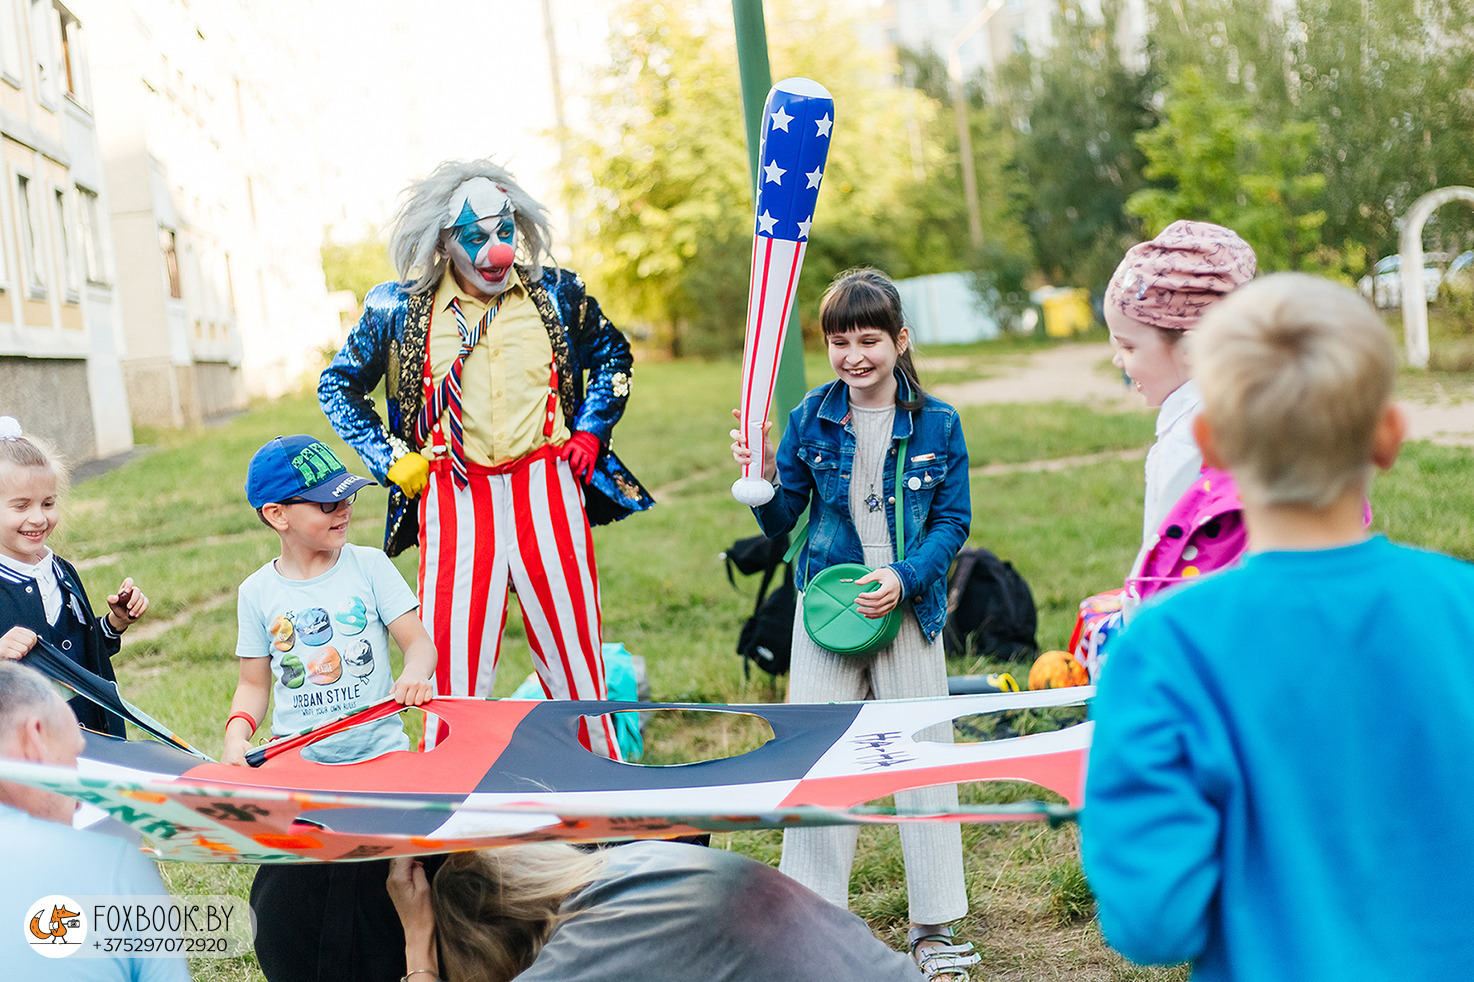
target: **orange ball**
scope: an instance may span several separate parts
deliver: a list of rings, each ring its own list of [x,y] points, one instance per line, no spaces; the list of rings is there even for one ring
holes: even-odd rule
[[[1028,678],[1029,689],[1034,690],[1087,685],[1089,681],[1088,673],[1085,667],[1068,652],[1060,650],[1052,650],[1041,653],[1031,667]]]

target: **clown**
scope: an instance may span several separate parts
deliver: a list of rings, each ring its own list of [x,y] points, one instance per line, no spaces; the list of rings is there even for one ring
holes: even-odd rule
[[[418,583],[422,615],[439,651],[435,683],[440,694],[490,696],[506,617],[508,588],[516,590],[541,684],[551,698],[605,699],[598,583],[590,527],[651,507],[652,498],[608,448],[611,434],[628,401],[632,360],[627,340],[604,316],[575,273],[543,264],[550,232],[543,208],[492,161],[444,162],[427,178],[411,186],[392,226],[389,250],[402,281],[381,284],[368,291],[361,320],[318,383],[319,402],[338,434],[357,451],[374,476],[391,487],[384,548],[392,557],[413,543],[420,547]],[[608,721],[586,727],[585,743],[599,753],[617,753]],[[378,415],[369,394],[383,380],[387,420]]]

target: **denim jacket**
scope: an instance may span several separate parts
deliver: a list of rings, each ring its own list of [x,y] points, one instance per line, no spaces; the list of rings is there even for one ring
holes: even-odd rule
[[[950,406],[928,395],[920,409],[910,412],[897,410],[883,477],[888,527],[895,529],[895,455],[901,439],[909,437],[903,469],[905,559],[890,565],[901,581],[903,599],[911,599],[921,629],[930,642],[941,631],[946,615],[946,572],[969,532],[971,512],[967,451],[958,413]],[[752,510],[766,536],[791,531],[806,508],[810,509],[807,540],[794,565],[797,587],[803,590],[810,566],[815,570],[843,562],[863,562],[863,551],[850,513],[849,494],[856,440],[850,417],[847,386],[837,379],[812,390],[791,414],[777,456],[778,479],[774,499]],[[898,373],[898,399],[911,399],[909,384]]]

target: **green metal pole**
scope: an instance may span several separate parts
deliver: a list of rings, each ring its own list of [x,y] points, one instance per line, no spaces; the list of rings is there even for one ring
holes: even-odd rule
[[[733,0],[733,12],[752,186],[755,202],[760,163],[758,157],[761,140],[762,114],[766,99],[772,84],[762,4],[761,0]],[[804,370],[802,334],[796,307],[787,328],[773,395],[774,439],[780,436],[789,413],[802,399],[807,390]]]

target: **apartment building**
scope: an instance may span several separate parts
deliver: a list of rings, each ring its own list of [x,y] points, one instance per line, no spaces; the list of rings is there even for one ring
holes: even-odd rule
[[[110,245],[109,203],[95,125],[93,94],[82,22],[62,0],[0,0],[0,233],[0,413],[19,417],[24,429],[44,437],[73,462],[124,452],[133,445],[133,433],[121,362],[127,351],[117,290],[117,271]]]
[[[340,340],[339,318],[327,294],[320,261],[323,222],[318,143],[312,117],[313,95],[319,88],[307,19],[312,3],[253,5],[246,0],[75,0],[91,30],[109,41],[94,47],[92,70],[98,105],[98,132],[109,185],[119,288],[128,343],[123,367],[135,420],[156,425],[187,426],[243,407],[250,396],[277,397],[319,368],[320,351]]]

